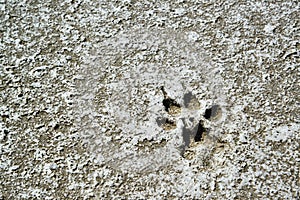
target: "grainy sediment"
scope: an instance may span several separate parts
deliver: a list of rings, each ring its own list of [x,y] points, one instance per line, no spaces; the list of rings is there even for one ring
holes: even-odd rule
[[[299,5],[297,1],[266,2],[246,1],[164,1],[160,2],[127,0],[121,1],[70,0],[58,1],[26,1],[0,0],[0,199],[205,199],[298,199],[300,194],[299,112],[299,58],[300,54]],[[205,111],[218,105],[218,113],[211,117]]]

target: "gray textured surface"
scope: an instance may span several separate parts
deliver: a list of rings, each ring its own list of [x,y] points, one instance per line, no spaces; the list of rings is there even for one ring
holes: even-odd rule
[[[11,1],[1,0],[0,6],[0,199],[101,199],[136,198],[153,199],[296,199],[300,187],[299,172],[299,114],[299,58],[300,54],[299,5],[298,1],[273,2],[237,1],[204,1],[196,3],[192,1],[106,1]],[[221,108],[217,116],[209,120],[203,117],[205,110],[216,104]],[[194,136],[200,119],[207,130],[200,142],[194,142]],[[166,111],[162,103],[166,95],[182,106]],[[165,94],[159,89],[162,85],[165,89]],[[185,101],[190,96],[190,103]]]

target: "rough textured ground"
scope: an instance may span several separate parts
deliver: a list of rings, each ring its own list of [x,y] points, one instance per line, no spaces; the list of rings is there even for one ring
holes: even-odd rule
[[[198,2],[181,0],[156,2],[150,1],[96,1],[92,0],[78,1],[18,1],[0,0],[0,199],[118,199],[122,198],[137,199],[298,199],[300,194],[299,153],[300,136],[299,85],[300,36],[299,3],[295,1],[278,2],[234,1],[206,1]]]

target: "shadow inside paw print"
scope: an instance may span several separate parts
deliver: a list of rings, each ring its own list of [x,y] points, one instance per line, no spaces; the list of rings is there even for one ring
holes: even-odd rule
[[[162,102],[166,112],[167,112],[172,115],[176,114],[175,115],[180,113],[181,111],[181,107],[179,103],[178,103],[173,99],[169,97],[163,86],[160,89],[162,90],[164,97],[163,102]]]
[[[210,108],[206,109],[204,116],[205,118],[209,120],[214,118],[218,116],[219,114],[220,116],[221,110],[221,109],[219,105],[214,105]]]

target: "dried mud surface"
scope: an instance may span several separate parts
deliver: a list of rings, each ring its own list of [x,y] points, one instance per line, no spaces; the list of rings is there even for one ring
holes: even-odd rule
[[[0,0],[0,199],[252,199],[298,199],[300,194],[299,166],[300,160],[299,146],[300,142],[299,107],[300,76],[299,59],[300,54],[299,5],[298,1],[268,2],[244,1],[203,1],[199,2],[179,0],[162,2],[125,0],[121,1],[68,0],[60,1],[20,1]]]

